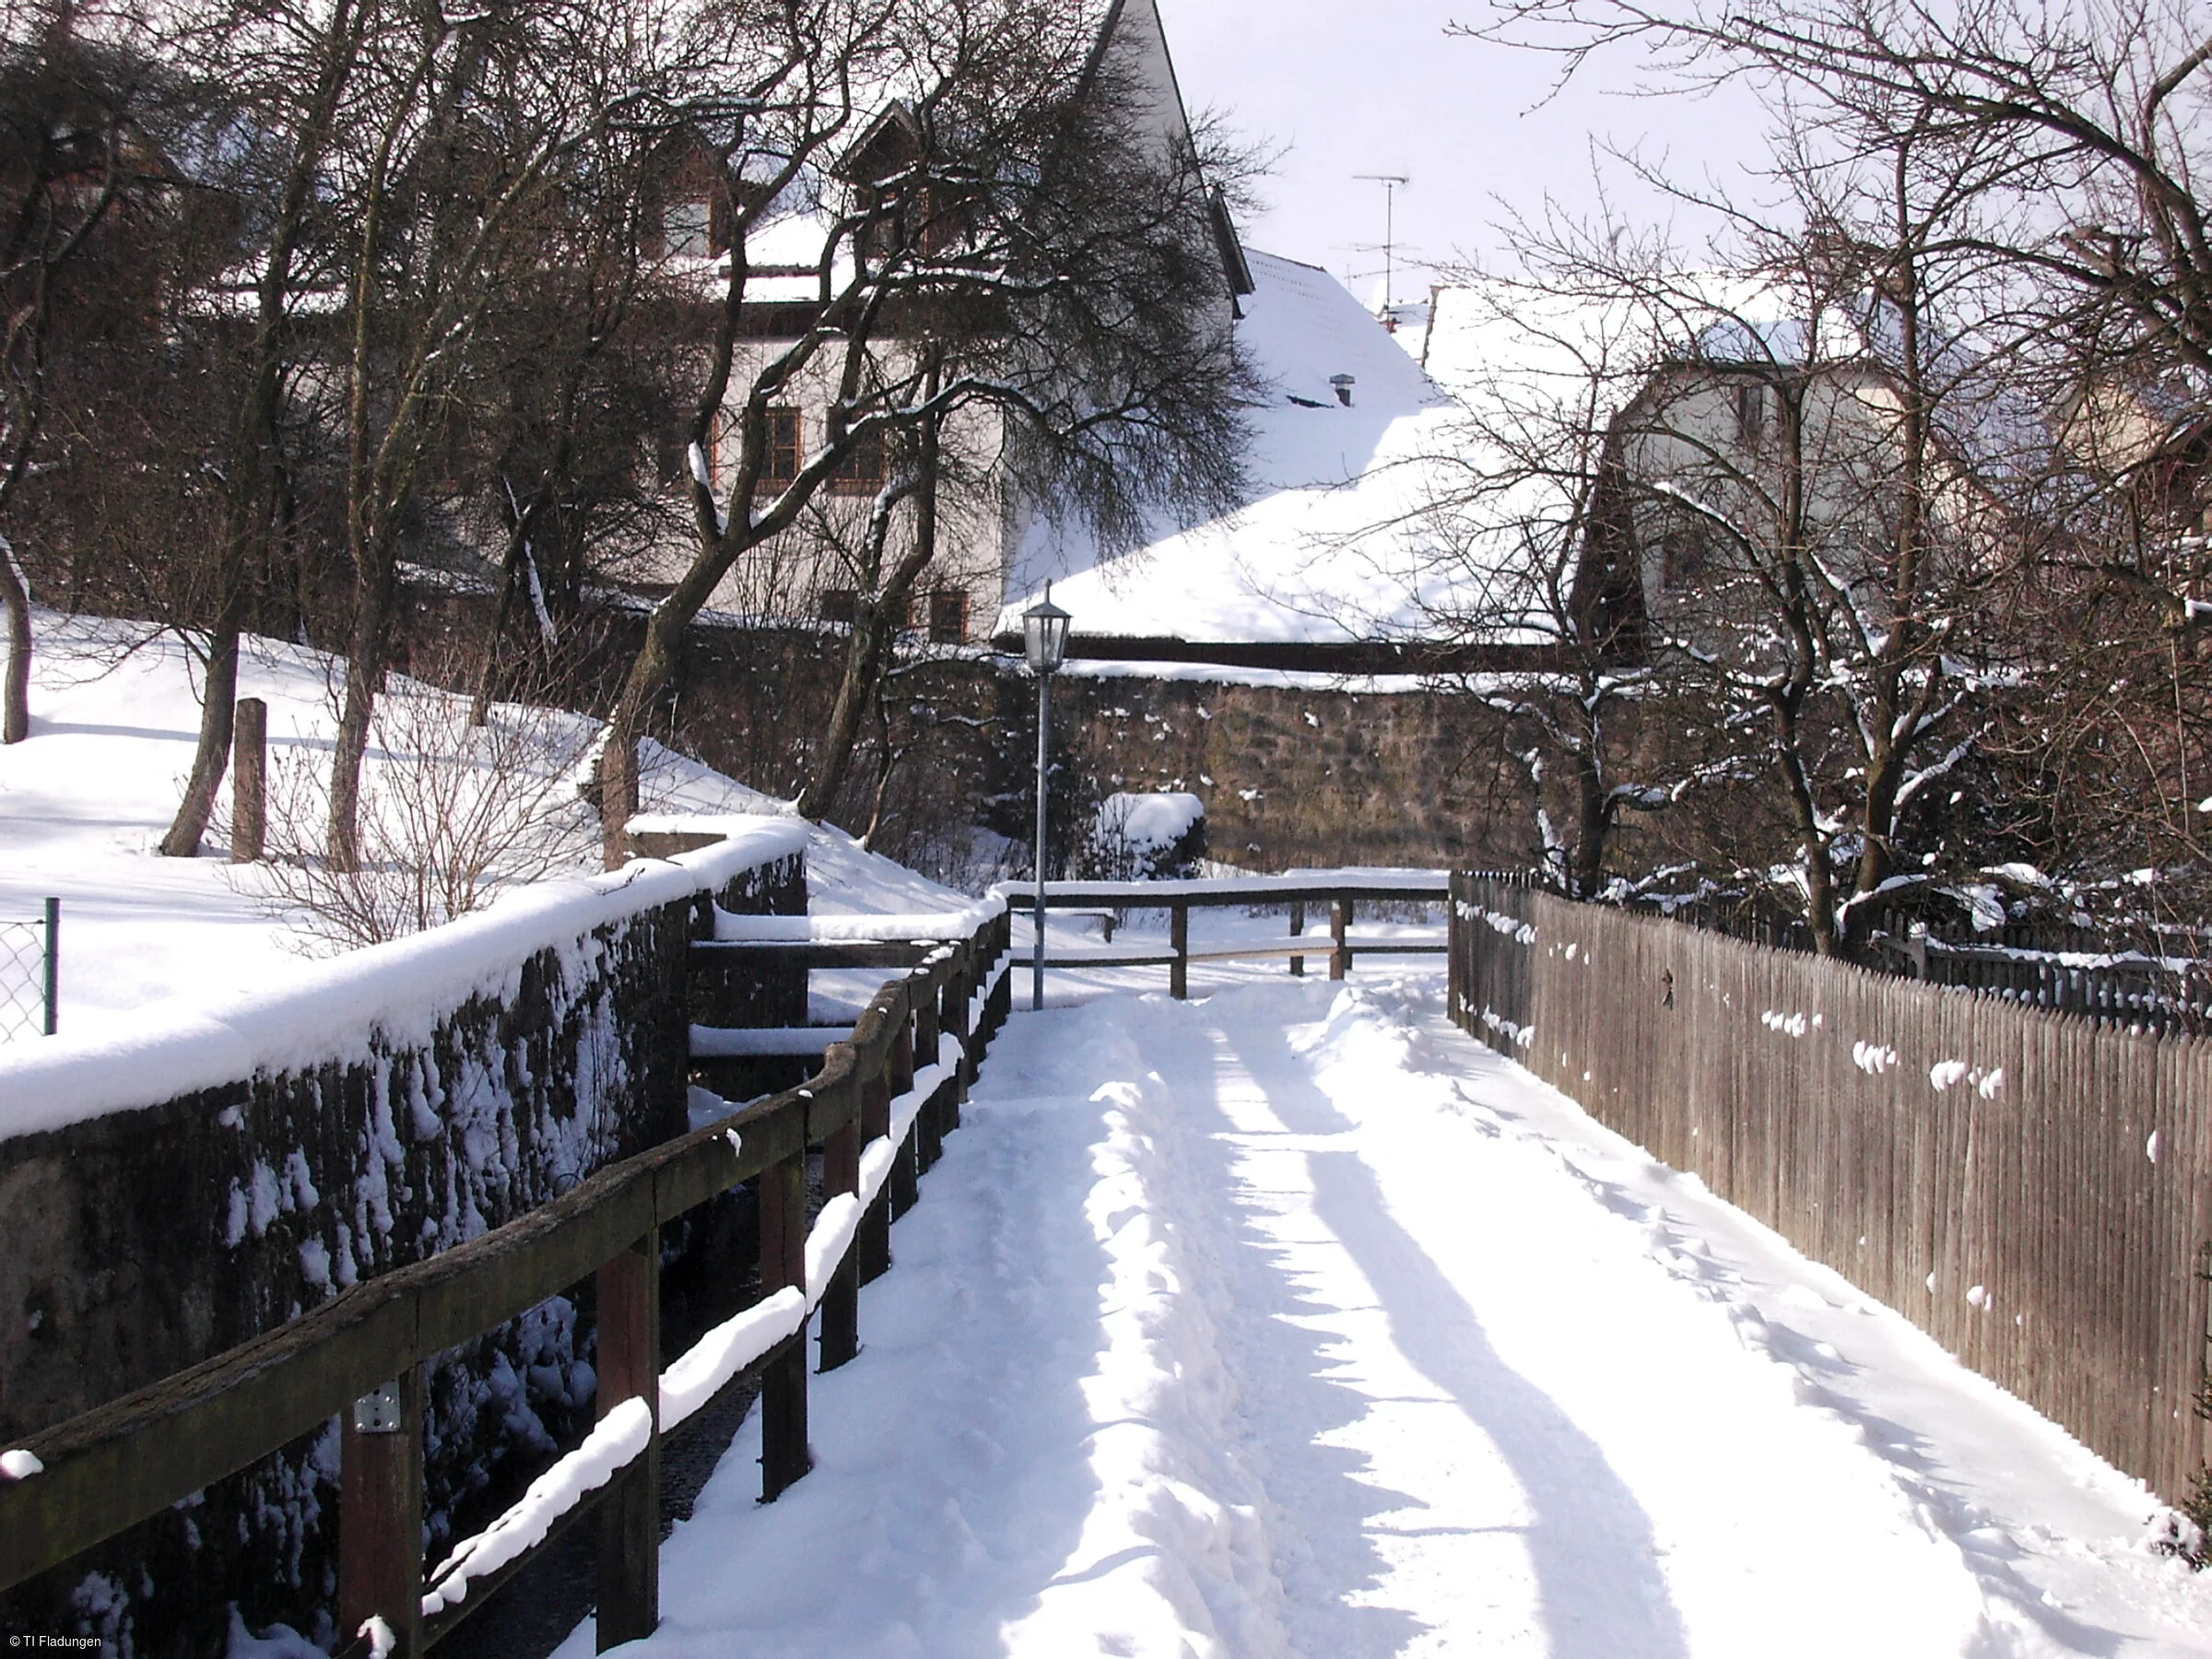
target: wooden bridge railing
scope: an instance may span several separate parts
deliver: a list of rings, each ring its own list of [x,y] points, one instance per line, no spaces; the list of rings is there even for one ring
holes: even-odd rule
[[[790,957],[785,965],[899,967],[810,1080],[595,1174],[531,1214],[429,1259],[362,1283],[265,1335],[35,1435],[0,1456],[0,1590],[60,1564],[339,1416],[341,1438],[338,1620],[340,1653],[419,1655],[524,1567],[557,1534],[594,1508],[599,1518],[598,1642],[602,1652],[658,1624],[659,1438],[746,1375],[760,1380],[763,1499],[771,1500],[807,1471],[806,1335],[818,1311],[821,1367],[831,1370],[858,1352],[858,1286],[889,1267],[890,1220],[916,1200],[916,1177],[939,1155],[984,1049],[1007,1013],[1007,916],[1000,911],[962,937],[935,943],[739,945]],[[426,1578],[420,1551],[424,1362],[593,1277],[598,1304],[597,1426],[491,1526],[461,1543]],[[759,1182],[760,1300],[715,1328],[665,1371],[659,1350],[658,1229],[740,1182]],[[806,1158],[821,1147],[826,1200],[810,1230],[806,1221]],[[695,953],[730,947],[702,939]]]
[[[1331,980],[1343,980],[1358,955],[1445,954],[1450,947],[1443,941],[1350,935],[1356,902],[1404,901],[1443,904],[1450,895],[1448,871],[1380,869],[1230,878],[1147,881],[1046,881],[1043,891],[1046,912],[1166,910],[1170,917],[1169,950],[1104,947],[1046,955],[1046,968],[1168,966],[1172,997],[1187,997],[1189,964],[1195,961],[1288,958],[1290,974],[1302,977],[1308,957],[1326,957]],[[1188,928],[1192,908],[1279,907],[1289,911],[1288,936],[1227,941],[1193,947]],[[992,889],[1016,912],[1033,918],[1037,900],[1034,882],[1011,880]],[[1326,906],[1330,930],[1325,937],[1304,935],[1307,912]]]

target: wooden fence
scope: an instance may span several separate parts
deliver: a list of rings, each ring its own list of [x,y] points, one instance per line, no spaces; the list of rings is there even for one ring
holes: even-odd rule
[[[1666,1162],[1686,1171],[1914,1322],[1956,1355],[2172,1500],[2185,1495],[2206,1455],[2205,1426],[2192,1409],[2207,1364],[2205,1247],[2212,1236],[2212,1053],[2199,1038],[2137,1034],[2119,1021],[2025,1007],[1994,995],[1922,983],[1603,907],[1575,904],[1500,877],[1453,877],[1449,998],[1455,1020]]]
[[[1044,904],[1049,912],[1102,912],[1111,917],[1131,910],[1165,910],[1171,918],[1169,949],[1112,946],[1111,936],[1100,947],[1047,955],[1046,969],[1167,966],[1172,997],[1187,997],[1189,965],[1194,961],[1288,959],[1290,974],[1302,977],[1308,958],[1325,958],[1331,980],[1343,980],[1357,957],[1366,955],[1441,954],[1447,947],[1441,940],[1353,936],[1349,932],[1359,901],[1440,903],[1447,899],[1450,878],[1445,872],[1406,869],[1312,876],[1277,876],[1152,881],[1047,881]],[[1192,908],[1284,908],[1289,921],[1284,937],[1228,940],[1194,946],[1189,935]],[[1021,915],[1034,918],[1037,889],[1031,881],[1000,883],[993,891]],[[1304,934],[1309,911],[1328,915],[1327,935]]]
[[[444,1253],[360,1284],[269,1334],[33,1436],[0,1455],[0,1590],[26,1581],[236,1471],[337,1415],[341,1421],[338,1652],[416,1656],[456,1626],[567,1526],[595,1510],[598,1522],[598,1641],[602,1651],[657,1625],[660,1437],[746,1376],[760,1382],[763,1499],[772,1499],[808,1470],[806,1336],[818,1313],[820,1365],[830,1370],[858,1352],[858,1287],[890,1265],[890,1220],[916,1200],[918,1175],[937,1158],[985,1047],[1007,1013],[1007,920],[1002,910],[960,939],[898,945],[792,946],[794,960],[807,966],[902,966],[807,1082],[597,1172],[543,1207]],[[424,1362],[586,1279],[596,1281],[598,1426],[490,1527],[462,1543],[426,1577],[420,1547]],[[661,1227],[743,1182],[759,1182],[760,1298],[664,1370],[659,1347],[659,1235]],[[807,1223],[806,1155],[821,1152],[823,1205]],[[723,947],[702,938],[690,947],[710,961]]]

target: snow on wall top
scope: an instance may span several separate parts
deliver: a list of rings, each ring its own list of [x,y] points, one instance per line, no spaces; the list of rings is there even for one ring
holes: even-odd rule
[[[1084,535],[1036,525],[1021,550],[995,631],[1018,630],[1020,614],[1050,579],[1077,633],[1206,641],[1332,642],[1432,635],[1431,613],[1453,602],[1453,579],[1424,557],[1423,533],[1409,519],[1451,484],[1456,405],[1350,292],[1321,268],[1248,250],[1256,291],[1244,300],[1238,341],[1272,390],[1272,401],[1252,412],[1253,498],[1234,513],[1190,528],[1167,527],[1147,549],[1105,563]],[[1338,403],[1332,377],[1352,376],[1350,406]]]
[[[597,927],[723,886],[745,871],[805,850],[809,825],[791,818],[726,818],[687,820],[687,828],[724,834],[725,840],[670,860],[641,860],[606,875],[542,883],[511,892],[483,911],[412,936],[320,961],[304,961],[283,986],[245,990],[150,1015],[143,1026],[98,1037],[62,1035],[0,1048],[0,1135],[25,1135],[148,1103],[149,1087],[169,1099],[263,1072],[279,1072],[364,1057],[375,1034],[400,1044],[427,1041],[438,1021],[480,993],[500,991],[539,950],[571,948]]]

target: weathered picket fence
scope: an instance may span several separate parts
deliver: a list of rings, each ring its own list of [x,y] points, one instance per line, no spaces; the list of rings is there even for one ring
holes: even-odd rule
[[[695,958],[785,953],[787,966],[896,969],[809,1080],[595,1172],[561,1196],[464,1244],[359,1284],[268,1334],[19,1441],[0,1463],[0,1589],[24,1582],[180,1501],[337,1415],[341,1438],[337,1652],[415,1656],[438,1641],[586,1513],[598,1517],[598,1644],[603,1649],[651,1631],[657,1619],[660,1439],[745,1377],[760,1389],[763,1497],[772,1499],[808,1470],[806,1336],[816,1325],[824,1370],[850,1360],[858,1347],[858,1287],[890,1265],[890,1221],[916,1200],[918,1175],[938,1157],[983,1050],[1007,1013],[1006,913],[989,906],[964,937],[830,942],[694,939]],[[596,1427],[496,1523],[459,1543],[426,1576],[421,1552],[424,1362],[587,1279],[594,1282],[598,1323]],[[659,1347],[659,1238],[663,1226],[744,1182],[758,1182],[759,1298],[665,1368]],[[823,1204],[808,1227],[806,1159],[820,1153]],[[695,1037],[712,1049],[716,1028],[694,1027]],[[724,1268],[740,1279],[754,1264],[731,1261]]]
[[[1600,906],[1576,904],[1505,878],[1453,877],[1449,1002],[1458,1024],[1583,1103],[1596,1117],[1772,1227],[2171,1500],[2185,1496],[2206,1456],[2206,1429],[2192,1407],[2206,1374],[2206,1250],[2212,1226],[2212,1050],[2198,1037],[2146,1035],[2117,1019],[2032,1008],[1994,994],[1924,983]]]

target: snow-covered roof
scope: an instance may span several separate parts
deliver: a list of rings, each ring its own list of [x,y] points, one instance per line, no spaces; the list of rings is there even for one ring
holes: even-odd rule
[[[1243,300],[1239,343],[1271,388],[1269,401],[1253,412],[1252,498],[1236,512],[1192,527],[1166,526],[1147,548],[1106,561],[1081,532],[1060,533],[1040,522],[1020,548],[996,632],[1019,629],[1019,614],[1049,581],[1078,633],[1198,641],[1334,642],[1423,635],[1430,605],[1447,600],[1423,565],[1418,527],[1406,522],[1447,482],[1457,406],[1354,296],[1323,269],[1248,250],[1255,292]],[[1334,378],[1351,376],[1349,406],[1338,402]]]

